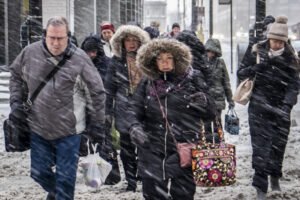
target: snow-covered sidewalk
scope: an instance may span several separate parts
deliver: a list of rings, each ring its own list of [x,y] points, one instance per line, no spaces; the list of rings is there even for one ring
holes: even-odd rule
[[[237,181],[233,186],[217,188],[197,188],[197,192],[195,196],[195,200],[242,200],[255,199],[255,191],[251,185],[251,178],[253,172],[251,168],[251,155],[252,151],[250,141],[247,118],[247,107],[237,105],[236,108],[237,113],[240,118],[241,130],[239,135],[233,136],[226,133],[225,136],[227,142],[235,144],[237,153]],[[46,195],[44,191],[29,177],[30,162],[29,155],[30,152],[18,153],[8,153],[4,151],[4,142],[2,128],[2,121],[6,118],[9,108],[5,107],[0,108],[1,113],[0,120],[0,200],[36,200],[45,199]],[[281,180],[282,192],[269,192],[267,198],[271,200],[278,199],[300,199],[300,126],[292,127],[286,151],[284,163],[284,176]],[[115,199],[122,200],[142,200],[141,187],[140,183],[136,193],[129,192],[125,192],[126,185],[122,171],[122,181],[118,184],[114,186],[102,186],[100,191],[96,191],[84,185],[81,170],[79,167],[77,180],[75,200],[111,200]],[[294,110],[293,116],[299,118],[298,110]]]

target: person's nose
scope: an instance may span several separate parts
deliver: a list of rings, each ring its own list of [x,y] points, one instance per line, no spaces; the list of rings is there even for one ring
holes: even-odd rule
[[[56,37],[53,41],[54,46],[55,45],[58,45],[59,43],[59,41]]]

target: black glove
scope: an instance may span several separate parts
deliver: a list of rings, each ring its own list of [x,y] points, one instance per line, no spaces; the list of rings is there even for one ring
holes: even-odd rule
[[[149,140],[148,137],[144,131],[143,131],[142,127],[138,126],[132,126],[134,127],[130,128],[130,136],[132,141],[135,145],[140,147],[144,147],[149,144]]]
[[[206,107],[208,103],[207,100],[205,93],[201,92],[197,92],[193,94],[188,97],[190,99],[190,103],[192,104],[201,105],[201,107]]]
[[[233,109],[235,106],[235,105],[234,101],[230,101],[229,104],[229,109]]]
[[[27,113],[24,111],[23,106],[23,105],[18,104],[13,106],[9,116],[9,118],[13,121],[22,123],[27,121]]]
[[[253,66],[252,69],[253,71],[258,72],[263,72],[268,68],[269,64],[269,56],[267,51],[265,50],[260,50],[258,51],[259,63]]]
[[[257,64],[253,66],[252,69],[253,71],[258,72],[264,72],[268,67],[268,65],[262,64]]]

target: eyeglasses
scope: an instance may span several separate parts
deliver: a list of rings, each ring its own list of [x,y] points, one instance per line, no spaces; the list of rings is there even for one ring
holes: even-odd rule
[[[53,41],[58,40],[56,41],[60,42],[67,38],[68,36],[61,37],[47,36],[46,37],[51,41]]]

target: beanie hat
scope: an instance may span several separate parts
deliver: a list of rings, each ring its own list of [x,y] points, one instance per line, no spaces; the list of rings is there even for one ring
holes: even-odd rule
[[[105,22],[101,24],[100,27],[101,31],[106,30],[111,30],[114,34],[115,32],[115,30],[114,25],[108,22]]]
[[[172,28],[172,29],[175,28],[175,27],[180,28],[180,25],[177,23],[173,23]]]
[[[280,40],[286,42],[287,42],[288,38],[288,28],[287,24],[288,18],[285,16],[278,16],[275,21],[271,26],[267,35],[267,38],[270,39],[275,39]]]
[[[82,46],[82,49],[86,52],[92,51],[94,50],[98,50],[99,47],[97,42],[96,42],[92,40],[88,40],[84,42]]]

